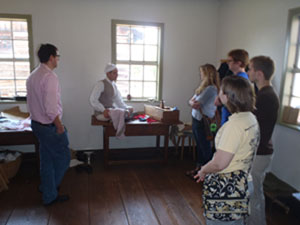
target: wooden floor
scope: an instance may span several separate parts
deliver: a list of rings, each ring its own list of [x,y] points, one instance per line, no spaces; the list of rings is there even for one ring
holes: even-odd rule
[[[192,168],[193,163],[189,158],[182,161],[175,158],[169,160],[168,165],[149,164],[143,165],[118,165],[112,166],[108,169],[103,168],[101,156],[94,154],[92,163],[93,167],[93,173],[89,174],[85,172],[78,173],[74,168],[69,169],[61,186],[61,193],[67,193],[72,198],[67,202],[55,204],[49,207],[44,207],[41,203],[41,195],[38,191],[39,179],[35,162],[29,161],[23,163],[21,169],[15,178],[11,180],[8,191],[0,192],[0,225],[69,225],[147,225],[186,225],[205,225],[201,198],[202,192],[202,186],[187,178],[183,173],[188,169]],[[272,205],[272,210],[267,209],[268,217],[268,225],[300,225],[299,220],[284,214],[283,210]]]

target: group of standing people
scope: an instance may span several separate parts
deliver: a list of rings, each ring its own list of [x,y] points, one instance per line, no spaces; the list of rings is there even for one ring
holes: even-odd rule
[[[192,127],[197,146],[197,159],[196,168],[186,173],[194,177],[197,182],[204,181],[203,197],[207,224],[243,224],[251,209],[250,216],[247,220],[250,225],[265,225],[263,183],[266,171],[272,159],[273,148],[271,140],[272,133],[276,122],[279,105],[278,97],[273,88],[271,82],[274,72],[274,62],[268,56],[258,56],[251,59],[249,64],[248,53],[240,48],[229,52],[227,61],[229,68],[234,75],[226,77],[220,82],[218,72],[212,64],[205,64],[199,67],[201,83],[188,103],[192,108]],[[27,102],[32,121],[31,126],[33,131],[40,143],[40,170],[41,184],[39,189],[42,194],[43,204],[47,205],[68,200],[69,195],[59,195],[59,188],[70,161],[70,151],[67,131],[61,120],[62,116],[61,91],[57,76],[53,71],[58,66],[60,55],[58,49],[52,44],[42,44],[38,51],[40,65],[32,72],[27,81]],[[105,67],[106,78],[98,82],[94,88],[90,97],[90,102],[94,109],[97,120],[110,120],[111,109],[117,107],[132,112],[132,108],[125,104],[115,84],[118,74],[117,66],[109,64]],[[213,153],[210,141],[206,140],[203,117],[213,117],[218,106],[222,108],[222,125],[216,135],[214,143],[217,152]],[[251,82],[255,84],[258,90],[255,96],[253,86]],[[250,186],[254,187],[250,197]],[[249,69],[247,74],[245,70],[247,65]]]
[[[272,158],[273,149],[271,138],[277,118],[279,106],[279,99],[271,84],[275,68],[273,60],[266,56],[257,56],[252,58],[249,64],[249,57],[247,51],[239,48],[228,52],[227,64],[233,75],[224,78],[220,83],[218,73],[215,67],[209,63],[199,67],[201,83],[188,103],[192,108],[192,127],[197,146],[197,160],[195,169],[187,171],[187,175],[193,177],[198,182],[203,181],[203,197],[205,214],[207,221],[207,225],[224,224],[241,225],[245,224],[256,225],[266,225],[265,210],[265,202],[263,190],[263,182]],[[221,107],[221,126],[216,135],[214,142],[216,153],[212,152],[211,142],[206,139],[203,118],[204,116],[212,118],[218,107]]]

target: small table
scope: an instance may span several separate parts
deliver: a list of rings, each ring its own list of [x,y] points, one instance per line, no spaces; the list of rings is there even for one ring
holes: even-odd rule
[[[164,136],[164,156],[162,160],[144,160],[142,161],[161,162],[167,162],[168,156],[169,129],[171,124],[168,124],[160,122],[146,123],[148,122],[142,122],[138,120],[134,120],[132,121],[126,122],[125,136],[156,136],[156,145],[159,149],[160,141],[160,136]],[[97,120],[94,114],[91,119],[91,124],[95,126],[103,126],[103,136],[104,158],[104,164],[105,166],[124,162],[123,160],[109,160],[109,137],[116,136],[116,131],[113,126],[111,122]],[[126,160],[125,162],[135,162],[139,162],[139,160]]]

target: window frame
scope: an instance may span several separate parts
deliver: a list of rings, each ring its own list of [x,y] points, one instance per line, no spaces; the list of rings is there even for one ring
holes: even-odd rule
[[[29,56],[30,72],[34,69],[34,59],[33,42],[32,23],[32,15],[26,14],[10,14],[0,13],[0,20],[6,20],[4,19],[11,20],[26,20],[27,24],[28,38],[28,46]],[[17,97],[18,96],[11,97],[13,98],[8,98],[2,97],[2,99],[0,95],[0,104],[3,103],[7,103],[24,102],[26,101],[26,97],[21,97],[21,99],[15,97]],[[11,62],[17,61],[19,61],[14,59],[16,58],[12,58]],[[16,79],[14,76],[14,81],[16,81]],[[28,77],[30,75],[29,73]]]
[[[158,74],[157,85],[157,99],[154,99],[154,101],[158,101],[162,99],[162,86],[163,66],[163,53],[164,27],[164,23],[150,22],[134,21],[130,20],[126,20],[112,19],[111,22],[111,28],[112,42],[111,40],[112,48],[112,56],[111,60],[113,64],[118,64],[117,57],[116,59],[117,54],[116,49],[116,28],[117,24],[132,25],[146,26],[150,26],[159,27],[160,29],[160,41],[158,45],[159,47],[158,53],[158,57],[159,57],[157,61],[158,65],[158,71],[157,69]],[[148,99],[134,99],[128,100],[125,98],[126,101],[139,102],[146,102],[150,100]],[[130,60],[127,62],[136,62]],[[142,61],[140,62],[144,62],[146,61]]]
[[[292,9],[289,10],[288,19],[285,49],[284,62],[283,73],[281,81],[281,88],[280,92],[281,94],[281,98],[279,124],[300,131],[300,124],[296,125],[290,124],[283,122],[283,110],[285,106],[291,106],[291,102],[293,85],[296,73],[300,73],[300,65],[297,69],[297,63],[300,57],[300,7]],[[297,35],[296,39],[296,43],[291,42],[292,37],[293,27],[296,19],[298,24],[296,34]],[[296,46],[293,53],[292,47],[295,43]]]

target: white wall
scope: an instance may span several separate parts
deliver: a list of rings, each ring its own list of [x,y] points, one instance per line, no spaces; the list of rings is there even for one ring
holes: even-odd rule
[[[262,54],[270,56],[275,61],[276,69],[275,77],[273,83],[277,93],[280,93],[280,88],[283,71],[283,67],[285,50],[285,43],[287,26],[288,10],[292,8],[300,7],[300,0],[225,0],[220,2],[219,15],[219,24],[217,52],[218,58],[224,58],[229,50],[236,48],[243,48],[247,50],[251,57]],[[300,191],[300,168],[299,164],[300,156],[300,132],[295,130],[278,125],[276,125],[273,140],[275,152],[271,170],[274,174],[294,187]]]
[[[102,149],[102,128],[90,126],[90,118],[92,110],[88,102],[89,94],[95,82],[101,78],[104,65],[111,59],[111,38],[110,23],[111,19],[119,19],[160,22],[165,23],[165,28],[163,68],[163,98],[169,106],[179,106],[182,121],[190,121],[190,110],[187,105],[187,101],[191,96],[199,82],[198,71],[198,66],[207,62],[213,63],[226,56],[227,52],[234,48],[246,48],[252,56],[263,54],[271,56],[274,60],[277,68],[273,85],[279,94],[283,66],[288,9],[300,6],[300,0],[224,0],[220,1],[202,0],[154,0],[150,1],[142,0],[54,0],[50,1],[32,0],[1,0],[1,13],[31,14],[33,18],[33,38],[35,50],[42,43],[49,42],[57,45],[62,56],[60,66],[56,71],[61,82],[64,111],[64,116],[63,120],[69,130],[71,147],[75,149]],[[300,154],[300,132],[277,125],[273,136],[275,149],[272,171],[283,180],[300,190],[300,168],[299,164]],[[112,140],[111,148],[141,147],[154,146],[154,139],[150,137],[140,138],[127,137],[124,141]],[[0,104],[0,110],[14,105]],[[142,104],[132,105],[139,110],[143,108]]]
[[[187,101],[199,83],[198,66],[207,62],[215,62],[216,57],[217,29],[217,17],[218,1],[192,0],[156,0],[152,1],[142,0],[55,0],[48,1],[33,0],[1,0],[1,6],[0,13],[31,14],[33,25],[33,39],[35,52],[40,43],[50,42],[54,44],[59,48],[61,56],[60,64],[56,71],[61,82],[64,113],[63,121],[69,130],[70,146],[75,149],[102,149],[102,128],[90,126],[91,115],[93,111],[88,102],[90,93],[95,83],[104,76],[102,71],[106,63],[111,60],[111,19],[122,19],[129,20],[161,22],[165,24],[163,59],[163,91],[162,96],[168,106],[177,106],[180,110],[182,121],[190,121],[190,109],[187,105]],[[154,146],[155,142],[153,137],[142,137],[136,138],[129,137],[121,141],[115,140],[111,141],[111,148],[143,147]],[[143,104],[133,104],[136,109],[143,110]],[[0,110],[14,105],[0,104]],[[39,60],[35,58],[36,65]]]

